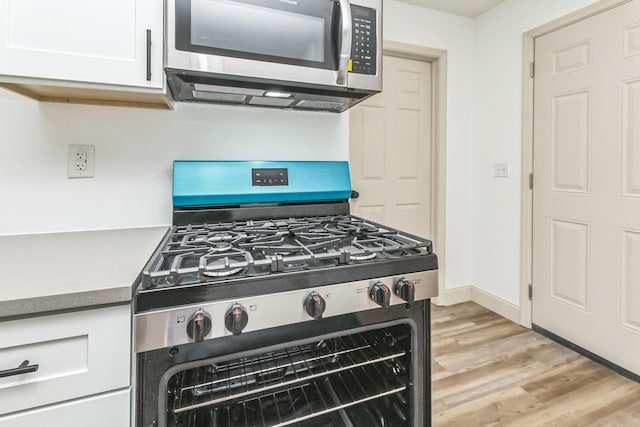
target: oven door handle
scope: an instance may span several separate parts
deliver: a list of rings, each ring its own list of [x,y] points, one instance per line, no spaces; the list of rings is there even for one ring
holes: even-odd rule
[[[339,62],[338,73],[336,81],[337,85],[346,85],[349,65],[351,57],[352,35],[353,35],[351,7],[349,0],[339,0],[342,21],[341,42],[341,50],[339,58]]]

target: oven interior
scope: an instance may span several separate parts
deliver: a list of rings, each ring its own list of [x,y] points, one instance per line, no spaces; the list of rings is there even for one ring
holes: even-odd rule
[[[159,405],[166,408],[167,425],[176,427],[233,426],[311,426],[316,427],[359,426],[376,427],[412,425],[414,376],[412,364],[412,329],[407,323],[395,326],[344,335],[295,346],[283,346],[270,351],[243,357],[237,357],[177,372],[168,380],[165,405]]]

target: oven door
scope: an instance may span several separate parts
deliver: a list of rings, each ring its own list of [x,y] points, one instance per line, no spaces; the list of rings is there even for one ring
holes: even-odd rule
[[[379,26],[379,10],[370,6],[377,6],[380,0],[359,0],[364,6],[352,5],[346,0],[167,0],[167,50],[166,65],[168,69],[311,84],[316,85],[380,90],[377,68],[379,61],[377,53]],[[375,26],[369,30],[374,40],[366,44],[360,37],[367,37],[360,27],[366,21]],[[352,71],[358,73],[355,82],[363,87],[348,84],[350,66]],[[368,68],[364,63],[364,55],[370,56]],[[352,53],[358,57],[352,61]]]
[[[429,302],[422,301],[410,307],[398,306],[329,318],[302,324],[281,327],[142,353],[138,354],[138,425],[147,427],[262,426],[317,426],[420,427],[430,425],[429,336]]]

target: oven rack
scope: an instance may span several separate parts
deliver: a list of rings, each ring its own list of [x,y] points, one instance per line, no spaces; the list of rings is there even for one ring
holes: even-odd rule
[[[406,363],[408,352],[390,335],[361,333],[331,339],[308,345],[288,347],[277,351],[187,370],[177,374],[169,393],[169,409],[177,419],[187,420],[207,418],[207,422],[186,422],[186,426],[215,425],[228,425],[223,421],[212,421],[218,418],[229,421],[228,426],[261,425],[266,427],[285,426],[300,423],[313,418],[339,414],[344,418],[346,409],[384,398],[386,406],[391,406],[387,399],[401,399],[395,407],[406,407],[407,403],[401,394],[412,384]]]
[[[195,370],[192,384],[181,384],[174,409],[176,414],[212,405],[216,405],[285,387],[291,387],[303,382],[349,370],[383,362],[387,362],[393,371],[402,370],[399,364],[390,362],[405,355],[406,351],[368,342],[364,334],[337,338],[332,341],[330,347],[323,341],[314,346],[292,347],[276,352],[259,355],[224,364],[213,365]],[[192,401],[183,405],[182,401]]]
[[[212,408],[203,413],[191,413],[187,418],[186,427],[193,427],[204,425],[235,427],[272,427],[322,425],[330,425],[327,420],[340,420],[337,425],[354,427],[362,424],[354,420],[354,415],[348,411],[357,406],[368,405],[357,417],[358,420],[369,419],[367,425],[376,426],[384,417],[378,407],[392,406],[395,402],[377,403],[382,399],[393,399],[398,402],[395,406],[399,412],[404,399],[400,394],[406,390],[408,385],[398,385],[394,387],[377,387],[374,379],[359,379],[351,373],[347,373],[308,382],[289,389],[282,390],[238,402],[234,405]],[[400,414],[404,421],[403,425],[409,425],[405,414]]]

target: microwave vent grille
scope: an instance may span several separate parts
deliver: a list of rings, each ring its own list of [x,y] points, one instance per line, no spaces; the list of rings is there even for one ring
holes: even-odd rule
[[[239,103],[244,103],[247,97],[246,95],[222,93],[195,91],[195,89],[192,93],[194,99],[199,100],[214,101],[218,102]]]
[[[301,100],[297,105],[297,107],[312,109],[325,110],[337,110],[345,106],[345,103],[327,101],[311,100]]]
[[[253,96],[262,96],[265,92],[264,90],[247,88],[225,86],[219,85],[203,84],[199,83],[195,83],[193,86],[195,91],[200,92],[206,92],[223,93],[240,95]]]
[[[253,97],[249,100],[249,104],[254,105],[266,106],[279,107],[287,107],[293,103],[295,99],[271,98],[272,97]]]

